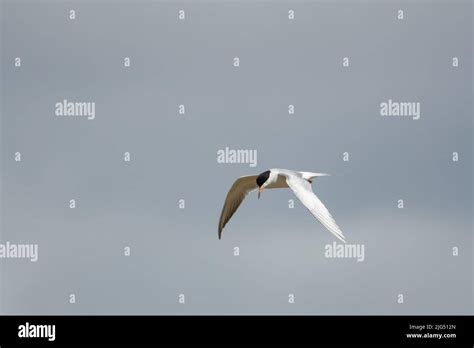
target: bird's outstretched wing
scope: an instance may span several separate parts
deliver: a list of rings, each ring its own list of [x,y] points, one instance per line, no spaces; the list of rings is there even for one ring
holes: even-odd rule
[[[221,238],[222,230],[238,208],[249,192],[256,190],[258,186],[256,182],[257,175],[252,175],[248,176],[244,176],[239,178],[235,181],[227,194],[225,202],[220,216],[218,228],[218,234],[220,240]]]
[[[333,234],[345,244],[345,237],[339,227],[330,213],[324,205],[314,193],[310,184],[308,181],[300,177],[294,175],[287,176],[287,184],[297,197],[310,212],[314,216]]]

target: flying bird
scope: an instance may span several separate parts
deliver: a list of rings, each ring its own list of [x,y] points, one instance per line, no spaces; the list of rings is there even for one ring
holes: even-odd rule
[[[311,213],[315,217],[319,220],[324,227],[329,230],[332,234],[345,243],[345,237],[334,219],[327,209],[312,190],[311,184],[316,177],[329,176],[329,174],[322,173],[302,172],[284,169],[271,169],[257,175],[242,176],[235,181],[227,194],[225,202],[220,216],[218,228],[218,237],[221,239],[222,232],[225,226],[248,194],[253,191],[258,190],[258,199],[264,189],[289,188],[293,191],[296,196]]]

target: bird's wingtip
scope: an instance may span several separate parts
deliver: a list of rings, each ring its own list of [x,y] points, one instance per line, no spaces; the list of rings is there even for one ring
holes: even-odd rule
[[[335,234],[337,233],[333,234],[341,241],[345,244],[347,243],[346,238],[342,233],[340,234]]]

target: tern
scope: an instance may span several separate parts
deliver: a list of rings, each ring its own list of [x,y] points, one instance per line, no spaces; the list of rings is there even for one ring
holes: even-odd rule
[[[221,239],[222,232],[225,226],[234,214],[248,194],[253,191],[258,190],[258,200],[264,189],[289,188],[293,191],[296,196],[311,213],[315,217],[336,237],[345,243],[345,237],[334,219],[327,209],[312,190],[312,183],[314,179],[318,177],[329,176],[329,174],[298,171],[283,169],[271,169],[257,175],[242,176],[235,181],[227,194],[225,202],[220,216],[218,228],[218,237]]]

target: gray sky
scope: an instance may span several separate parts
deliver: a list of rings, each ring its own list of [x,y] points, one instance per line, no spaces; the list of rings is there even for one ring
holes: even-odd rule
[[[95,1],[1,1],[2,114],[1,118],[2,242],[39,243],[39,261],[0,259],[3,314],[264,314],[287,313],[326,314],[472,314],[473,273],[472,260],[472,7],[470,1],[390,2],[366,1],[226,1]],[[312,187],[343,229],[349,243],[365,245],[365,260],[324,258],[324,247],[336,239],[320,225],[288,190],[265,192],[260,200],[250,195],[224,230],[222,241],[217,239],[217,222],[228,188],[238,176],[262,172],[273,167],[332,173],[331,177],[318,179]],[[96,103],[96,119],[55,117],[55,104],[64,100]],[[379,104],[391,100],[421,103],[421,119],[381,117]],[[258,150],[258,165],[216,163],[216,152],[225,148]],[[184,22],[177,19],[179,8],[187,11]],[[131,68],[123,67],[123,57],[131,57]],[[76,210],[67,207],[71,198],[78,200]],[[14,57],[21,57],[22,68],[14,68]],[[76,305],[67,303],[70,293],[76,294]],[[181,306],[176,299],[183,292],[187,303]],[[350,57],[350,67],[342,67],[342,57]],[[451,162],[452,152],[459,152],[460,162]],[[123,247],[131,246],[131,257],[123,256]],[[460,67],[452,68],[452,57],[459,57]],[[22,163],[13,160],[16,151],[22,152]],[[131,163],[122,160],[125,151],[131,152]],[[397,20],[398,9],[404,9],[405,20]],[[186,115],[178,115],[179,104],[185,104]],[[178,209],[178,199],[186,200],[186,209]],[[70,9],[76,10],[76,20],[68,20]],[[288,20],[288,9],[295,10],[295,20]],[[233,57],[240,57],[240,68],[233,67]],[[288,104],[295,105],[295,115],[288,115]],[[397,209],[397,200],[404,199],[405,209]],[[295,199],[295,209],[288,209],[288,199]],[[397,304],[397,294],[404,294],[404,304]],[[289,293],[295,294],[295,304],[288,304]],[[240,257],[233,256],[233,247],[240,247]],[[345,151],[351,155],[347,163],[341,159]],[[452,247],[459,247],[459,256],[452,256]]]

